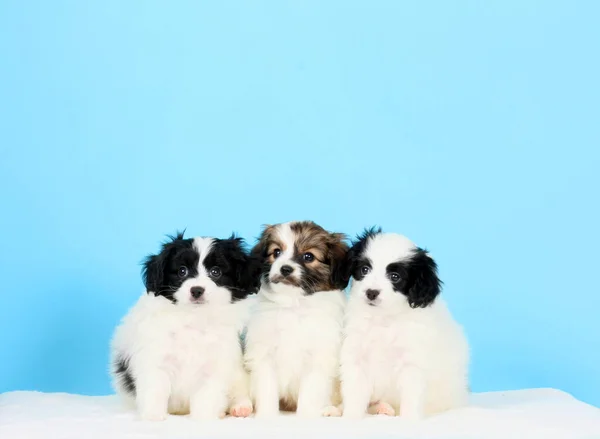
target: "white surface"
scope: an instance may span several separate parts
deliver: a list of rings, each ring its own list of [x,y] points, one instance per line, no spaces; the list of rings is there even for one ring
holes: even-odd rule
[[[292,437],[313,438],[413,438],[500,438],[505,439],[528,438],[600,438],[600,409],[586,404],[561,391],[550,389],[516,391],[473,394],[470,407],[439,415],[413,425],[397,417],[372,416],[358,421],[349,421],[339,418],[323,418],[309,421],[301,420],[292,415],[284,415],[270,421],[228,418],[203,424],[182,416],[170,416],[166,421],[153,423],[139,421],[134,412],[124,410],[115,396],[94,397],[65,394],[49,394],[34,392],[11,392],[0,395],[0,439],[75,438],[79,439],[156,438],[267,438],[287,439]]]

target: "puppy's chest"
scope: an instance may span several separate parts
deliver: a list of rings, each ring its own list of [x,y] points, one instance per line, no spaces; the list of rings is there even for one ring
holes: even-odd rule
[[[177,326],[168,331],[167,338],[167,350],[175,352],[181,351],[182,352],[214,347],[218,344],[219,338],[219,330],[214,327],[212,331],[204,325],[196,325],[188,323]]]
[[[333,318],[320,310],[296,308],[284,309],[272,312],[271,316],[267,318],[269,328],[264,328],[272,334],[274,344],[279,345],[285,345],[291,342],[297,343],[297,346],[302,346],[319,335],[323,335],[324,331],[330,332],[335,323]]]
[[[277,364],[281,363],[287,367],[292,359],[295,364],[303,364],[307,358],[321,358],[321,352],[334,352],[340,347],[341,329],[340,324],[333,315],[319,309],[309,308],[289,307],[291,308],[274,308],[260,312],[251,323],[248,328],[248,349],[251,357],[255,355],[269,355]]]
[[[402,367],[412,362],[415,350],[411,336],[415,329],[408,325],[399,325],[383,321],[370,324],[362,328],[358,328],[351,334],[355,361],[356,361],[366,368],[380,370],[386,369],[391,371]]]
[[[200,365],[218,362],[236,343],[235,338],[232,331],[225,328],[190,322],[182,322],[181,324],[175,325],[168,330],[164,338],[163,351],[160,356],[164,367],[170,370],[181,372],[199,367]]]

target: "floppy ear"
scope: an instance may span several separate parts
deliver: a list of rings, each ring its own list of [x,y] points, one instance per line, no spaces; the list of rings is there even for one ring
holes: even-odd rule
[[[330,233],[330,240],[327,244],[328,250],[328,257],[330,265],[331,277],[331,283],[334,288],[341,290],[345,289],[347,287],[349,280],[349,276],[346,276],[346,262],[348,251],[348,246],[345,241],[346,239],[346,235],[339,233]]]
[[[256,259],[248,254],[246,249],[245,242],[242,238],[236,237],[233,235],[226,241],[231,248],[229,256],[235,264],[236,288],[233,293],[234,300],[244,299],[248,294],[252,294],[256,289],[256,281],[257,275],[255,275],[256,267],[260,270],[260,266]]]
[[[249,290],[250,294],[257,292],[260,289],[262,276],[269,270],[268,265],[266,262],[268,246],[275,228],[271,225],[264,225],[261,234],[258,238],[257,242],[251,250],[247,259],[245,275],[249,286]]]
[[[251,255],[245,255],[245,258],[242,271],[240,275],[240,282],[243,286],[247,294],[253,294],[257,292],[260,287],[260,282],[262,271],[262,263],[261,259]]]
[[[250,253],[251,256],[260,260],[266,257],[267,248],[269,241],[272,236],[273,231],[275,226],[269,225],[264,225],[260,237],[259,235],[258,241],[252,249]]]
[[[409,304],[411,308],[426,307],[430,305],[440,293],[442,283],[437,274],[437,265],[424,249],[418,248],[408,265],[408,284],[406,289]]]
[[[164,270],[167,259],[172,249],[171,243],[184,238],[185,228],[183,232],[177,231],[175,235],[166,235],[171,240],[163,243],[160,254],[154,255],[150,255],[145,258],[142,265],[142,278],[147,291],[148,292],[158,293],[164,279]]]
[[[150,255],[143,261],[142,277],[147,293],[152,293],[156,294],[163,282],[164,270],[164,266],[166,258],[165,252],[162,252],[157,255]]]
[[[348,285],[355,267],[357,255],[357,244],[351,246],[345,256],[341,264],[339,272],[339,276],[341,277],[341,282],[347,286]]]

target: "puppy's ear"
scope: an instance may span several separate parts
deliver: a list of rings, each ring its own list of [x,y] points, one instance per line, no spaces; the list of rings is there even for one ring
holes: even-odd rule
[[[340,269],[341,282],[346,284],[347,286],[352,276],[353,271],[354,271],[358,256],[358,249],[357,244],[353,244],[349,249],[346,254],[342,263]]]
[[[152,293],[156,294],[159,290],[163,282],[164,270],[166,257],[166,253],[164,252],[157,255],[150,255],[143,261],[142,277],[147,293]]]
[[[411,308],[426,307],[431,304],[440,293],[442,283],[437,274],[437,265],[424,249],[418,248],[408,264],[408,280],[406,289],[408,301]]]
[[[247,277],[247,266],[249,257],[246,250],[245,242],[243,239],[232,234],[229,238],[218,240],[225,253],[225,256],[231,265],[234,278],[235,285],[232,289],[232,296],[233,300],[239,300],[244,298],[248,295],[250,287],[248,278]]]
[[[258,241],[252,249],[250,254],[254,258],[259,260],[263,260],[266,256],[267,251],[269,243],[272,237],[274,230],[274,226],[270,225],[264,225],[261,234],[258,239]]]
[[[327,244],[331,275],[331,284],[335,289],[342,290],[346,288],[349,281],[349,277],[346,273],[346,263],[348,251],[348,246],[346,242],[347,236],[341,233],[331,233],[330,238]]]
[[[175,235],[167,235],[169,241],[164,242],[160,253],[156,255],[150,255],[145,258],[142,264],[142,278],[147,291],[148,292],[158,293],[164,279],[164,272],[167,259],[171,253],[173,241],[184,239],[185,228],[184,231],[177,231]]]
[[[244,286],[245,290],[248,294],[253,294],[257,292],[260,287],[260,282],[262,271],[262,260],[257,257],[250,255],[246,255],[242,273],[241,274],[241,282]]]
[[[233,292],[233,299],[236,300],[244,299],[247,295],[255,293],[258,289],[260,282],[261,263],[256,257],[249,255],[246,249],[245,241],[241,238],[232,235],[227,241],[229,252],[228,257],[235,263],[236,288]]]

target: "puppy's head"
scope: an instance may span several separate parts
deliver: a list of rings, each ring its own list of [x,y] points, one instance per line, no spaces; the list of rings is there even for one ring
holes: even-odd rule
[[[162,246],[160,253],[148,256],[143,265],[142,275],[148,294],[164,297],[177,305],[225,304],[245,298],[252,289],[253,277],[253,263],[243,246],[243,240],[232,235],[229,239],[204,238],[203,237],[184,239],[183,233],[178,233]]]
[[[423,308],[433,303],[440,292],[442,283],[438,277],[436,264],[426,251],[418,247],[405,237],[401,235],[390,233],[384,233],[379,229],[372,228],[359,235],[348,254],[346,269],[346,276],[353,278],[351,295],[372,306],[395,306],[415,308]]]
[[[268,284],[274,292],[289,290],[294,290],[307,295],[320,291],[326,291],[344,289],[349,281],[343,277],[343,264],[348,248],[343,234],[329,232],[313,222],[309,221],[295,221],[265,227],[256,246],[252,249],[252,254],[263,264],[261,279],[264,284]]]

